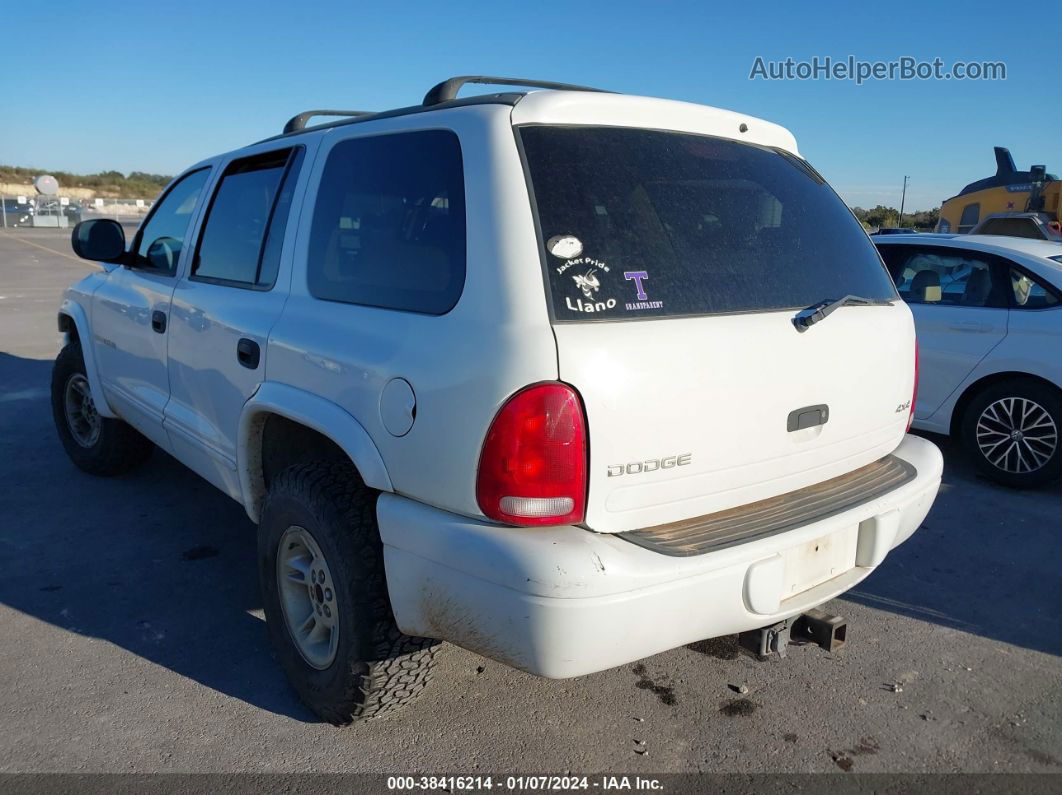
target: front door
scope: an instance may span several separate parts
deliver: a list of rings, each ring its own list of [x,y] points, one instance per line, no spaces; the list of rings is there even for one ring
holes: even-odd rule
[[[171,300],[184,250],[184,244],[210,169],[204,168],[190,173],[177,180],[159,201],[136,235],[130,247],[130,265],[113,269],[104,284],[94,293],[92,322],[93,338],[101,382],[108,402],[121,417],[165,449],[169,447],[162,425],[165,405],[169,395],[167,363],[167,337]]]

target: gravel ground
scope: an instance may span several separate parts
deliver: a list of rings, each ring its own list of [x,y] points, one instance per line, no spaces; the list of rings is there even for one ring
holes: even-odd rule
[[[53,432],[47,389],[51,360],[59,346],[54,317],[62,288],[92,268],[71,255],[67,237],[42,230],[0,231],[0,665],[0,771],[191,771],[451,773],[676,772],[1062,772],[1062,583],[1057,570],[1062,537],[1062,487],[1027,493],[1004,490],[976,477],[947,439],[932,437],[946,452],[944,487],[925,525],[872,576],[826,608],[849,619],[849,645],[835,656],[810,647],[793,648],[787,660],[759,663],[737,653],[733,637],[706,641],[596,675],[561,682],[538,679],[453,647],[446,650],[432,686],[417,706],[395,716],[340,730],[320,723],[299,703],[272,658],[262,621],[254,560],[255,530],[240,507],[161,452],[136,475],[96,480],[70,465]]]

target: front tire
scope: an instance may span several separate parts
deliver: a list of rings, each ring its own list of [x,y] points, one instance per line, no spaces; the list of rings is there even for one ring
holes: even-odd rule
[[[269,634],[283,670],[303,701],[320,717],[335,725],[382,715],[414,700],[426,686],[438,647],[437,641],[403,635],[395,623],[386,588],[382,547],[375,517],[375,494],[363,485],[355,468],[348,463],[312,463],[293,466],[279,474],[270,486],[263,509],[258,538],[259,571]]]
[[[141,465],[150,455],[154,447],[151,442],[122,420],[102,417],[97,412],[88,382],[80,343],[75,342],[63,347],[56,359],[52,370],[51,397],[54,423],[61,442],[67,454],[74,464],[84,471],[97,476],[111,476],[125,473]]]
[[[998,483],[1015,488],[1034,488],[1048,484],[1062,476],[1062,446],[1060,436],[1062,429],[1062,392],[1044,383],[1029,378],[1017,378],[988,386],[973,398],[963,414],[960,431],[962,443],[968,454],[981,472]]]

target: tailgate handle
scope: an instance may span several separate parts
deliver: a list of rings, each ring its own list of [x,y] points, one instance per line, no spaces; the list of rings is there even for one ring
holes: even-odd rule
[[[789,413],[787,421],[787,431],[792,432],[804,429],[823,425],[828,421],[829,415],[828,405],[820,404],[797,409]]]

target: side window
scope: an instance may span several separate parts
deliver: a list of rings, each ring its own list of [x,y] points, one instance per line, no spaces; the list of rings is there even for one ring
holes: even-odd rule
[[[237,160],[228,166],[211,201],[193,264],[191,279],[245,286],[271,287],[275,280],[295,183],[304,148],[298,147]]]
[[[1059,305],[1060,299],[1057,293],[1024,272],[1014,267],[1009,267],[1009,280],[1013,299],[1012,308],[1019,309],[1038,309],[1047,308]]]
[[[340,141],[332,150],[324,167],[313,217],[308,260],[308,285],[310,293],[320,299],[437,315],[447,313],[459,299],[465,280],[466,229],[462,157],[458,137],[451,131],[430,130]]]
[[[1004,308],[1008,305],[1007,288],[994,265],[993,258],[976,252],[941,247],[923,248],[905,246],[907,257],[890,256],[889,268],[902,298],[909,303],[939,304],[972,307]]]
[[[978,223],[980,207],[979,203],[974,203],[965,206],[962,211],[957,230],[960,234],[968,232]]]
[[[170,274],[175,273],[179,258],[187,233],[193,210],[209,174],[209,167],[188,174],[175,184],[155,206],[151,215],[140,229],[134,241],[137,266]]]

